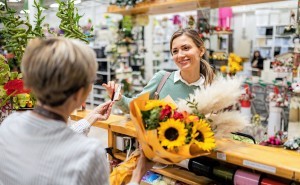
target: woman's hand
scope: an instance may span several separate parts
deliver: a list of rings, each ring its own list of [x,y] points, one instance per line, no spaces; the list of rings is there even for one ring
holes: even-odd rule
[[[153,162],[148,160],[145,156],[142,150],[141,149],[140,154],[136,167],[133,172],[132,177],[130,182],[135,183],[140,183],[141,180],[145,173],[152,168],[154,164]]]
[[[105,83],[102,84],[103,87],[105,87],[108,94],[111,100],[112,100],[114,93],[114,91],[118,88],[119,84],[117,84],[113,81],[109,81],[107,84]],[[120,92],[118,99],[117,97],[116,101],[120,100],[122,95],[121,94]]]
[[[101,104],[92,110],[84,119],[85,119],[90,123],[92,124],[98,120],[107,120],[110,115],[112,107],[112,106],[114,102],[110,101]]]

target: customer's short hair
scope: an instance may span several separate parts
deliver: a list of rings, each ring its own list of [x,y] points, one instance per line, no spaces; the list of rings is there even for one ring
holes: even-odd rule
[[[38,100],[43,104],[51,106],[58,106],[63,104],[67,100],[69,96],[73,94],[83,87],[87,89],[90,84],[95,80],[97,67],[95,52],[87,45],[79,41],[62,38],[50,38],[48,39],[33,39],[27,46],[21,62],[21,69],[23,76],[25,87],[30,88]]]

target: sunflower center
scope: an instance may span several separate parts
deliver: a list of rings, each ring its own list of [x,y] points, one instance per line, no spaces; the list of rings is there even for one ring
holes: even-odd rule
[[[165,138],[166,138],[171,141],[173,141],[177,139],[179,135],[178,130],[172,127],[170,128],[168,128],[165,132]]]
[[[197,131],[198,135],[195,139],[200,142],[203,142],[204,141],[204,137],[202,133],[203,132],[198,132]]]

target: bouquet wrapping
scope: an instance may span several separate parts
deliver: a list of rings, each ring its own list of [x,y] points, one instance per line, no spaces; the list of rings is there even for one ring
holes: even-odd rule
[[[219,137],[230,136],[230,132],[239,131],[247,125],[247,120],[237,111],[230,110],[227,108],[237,103],[242,93],[241,83],[241,79],[227,79],[219,78],[204,90],[197,90],[186,99],[180,99],[177,106],[172,99],[168,97],[162,100],[149,100],[149,94],[144,94],[133,100],[130,104],[130,109],[131,117],[137,131],[137,137],[140,144],[146,157],[154,161],[166,164],[173,164],[178,163],[183,160],[200,156],[206,155],[216,148],[215,138]]]

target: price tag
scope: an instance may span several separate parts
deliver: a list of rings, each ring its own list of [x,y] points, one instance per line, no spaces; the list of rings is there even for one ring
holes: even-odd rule
[[[276,171],[276,168],[272,166],[262,164],[254,162],[247,160],[243,160],[243,165],[246,166],[254,168],[260,170],[267,172],[274,173],[275,175]]]
[[[217,152],[217,159],[226,161],[226,154],[225,153]]]

